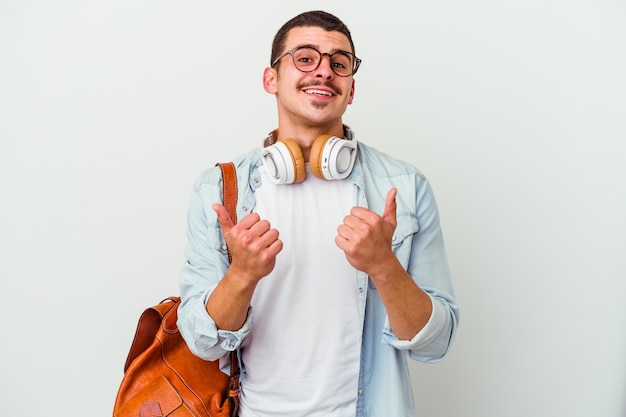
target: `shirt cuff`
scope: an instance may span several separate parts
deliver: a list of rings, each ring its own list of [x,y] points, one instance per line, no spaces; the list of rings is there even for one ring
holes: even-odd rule
[[[400,350],[415,350],[426,347],[436,339],[442,328],[446,323],[446,312],[443,306],[435,299],[430,295],[432,306],[432,311],[429,320],[423,328],[410,340],[402,340],[398,339],[391,329],[387,318],[383,332],[383,341]]]
[[[240,329],[235,331],[219,330],[218,328],[218,339],[221,347],[228,351],[232,351],[238,348],[246,336],[250,333],[251,329],[252,320],[251,307],[249,307],[247,315],[246,320]]]

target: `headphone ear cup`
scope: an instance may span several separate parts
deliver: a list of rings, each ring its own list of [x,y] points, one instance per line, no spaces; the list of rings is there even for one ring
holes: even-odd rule
[[[298,144],[294,139],[287,139],[278,142],[273,145],[264,147],[261,154],[262,162],[271,181],[277,184],[291,184],[303,181],[306,176],[306,171],[304,159],[301,149]]]
[[[312,146],[309,161],[309,166],[312,174],[316,177],[322,179],[326,179],[323,172],[322,168],[323,164],[323,152],[326,145],[332,136],[330,135],[320,135],[314,142]]]
[[[330,180],[335,180],[347,178],[352,170],[356,157],[357,144],[355,140],[347,139],[342,139],[335,136],[327,135],[322,135],[315,140],[312,147],[309,162],[312,174],[321,179]]]
[[[306,174],[306,169],[304,157],[301,149],[299,145],[296,140],[291,138],[288,138],[278,143],[283,143],[289,152],[290,154],[293,166],[294,178],[293,183],[298,183],[304,181]]]

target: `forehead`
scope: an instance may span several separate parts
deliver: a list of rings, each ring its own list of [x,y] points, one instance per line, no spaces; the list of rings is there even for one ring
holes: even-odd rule
[[[327,52],[339,50],[347,51],[351,51],[350,43],[347,36],[337,31],[327,31],[319,27],[296,27],[291,29],[286,36],[285,49],[289,50],[299,46],[305,45],[314,46],[322,52]]]

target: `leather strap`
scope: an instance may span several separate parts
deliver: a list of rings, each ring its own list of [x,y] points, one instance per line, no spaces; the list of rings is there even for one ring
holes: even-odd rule
[[[230,215],[233,223],[237,223],[237,216],[236,209],[238,197],[238,189],[236,171],[234,164],[231,162],[226,163],[219,163],[217,164],[220,168],[222,172],[223,182],[223,203]]]
[[[223,178],[222,191],[223,204],[229,213],[234,224],[238,223],[236,210],[238,198],[238,186],[235,165],[231,162],[226,163],[221,163],[215,164],[221,168]],[[230,405],[231,416],[237,416],[239,404],[239,377],[240,375],[238,358],[236,349],[230,353],[231,366],[230,367],[230,380],[228,393]],[[228,254],[229,262],[232,262],[231,252],[228,249]]]

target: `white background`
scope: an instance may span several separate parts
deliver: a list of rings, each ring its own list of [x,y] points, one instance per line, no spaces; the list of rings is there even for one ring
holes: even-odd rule
[[[0,292],[3,302],[0,354],[0,401],[5,416],[109,416],[138,317],[144,308],[178,292],[177,275],[184,258],[186,211],[194,178],[205,168],[260,145],[262,137],[276,126],[275,99],[262,90],[261,73],[268,62],[272,38],[280,25],[300,11],[321,8],[340,16],[350,27],[363,65],[356,77],[356,96],[344,119],[362,141],[414,163],[429,177],[436,192],[462,317],[458,335],[451,354],[438,365],[411,364],[418,415],[433,417],[617,417],[626,415],[626,283],[625,228],[626,4],[621,0],[404,1],[247,1],[231,2],[143,0],[75,1],[0,0]]]

